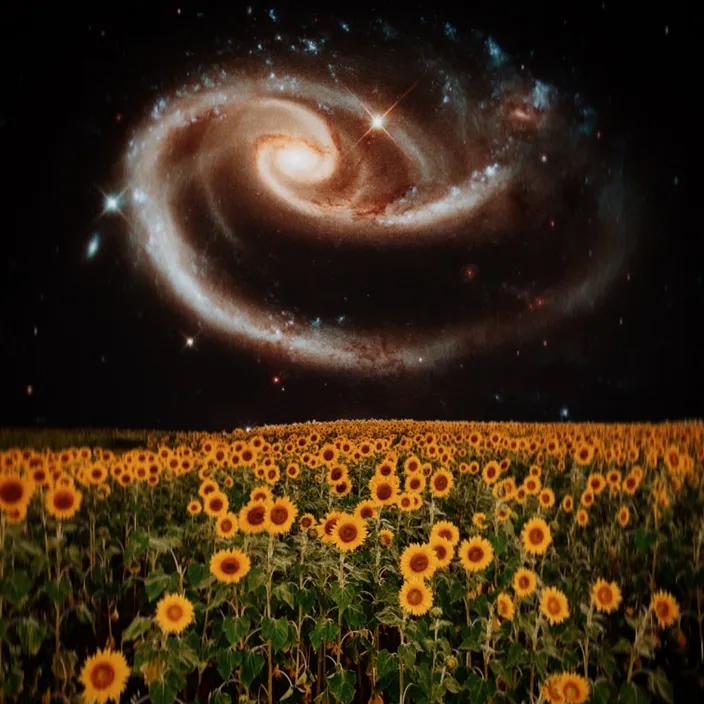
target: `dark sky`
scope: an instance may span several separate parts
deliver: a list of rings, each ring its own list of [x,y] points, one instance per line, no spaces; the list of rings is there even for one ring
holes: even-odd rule
[[[69,4],[14,3],[0,15],[3,83],[0,95],[0,153],[2,157],[3,252],[0,261],[0,425],[107,426],[219,430],[263,423],[367,417],[500,420],[660,420],[702,416],[702,354],[698,345],[704,300],[700,203],[692,161],[702,139],[697,110],[700,58],[695,55],[694,21],[687,3],[638,4],[628,13],[610,2],[546,3],[461,3],[404,3],[403,15],[451,23],[462,35],[476,29],[493,37],[515,63],[529,62],[532,74],[570,93],[581,91],[599,113],[599,129],[619,147],[621,163],[644,205],[644,221],[633,234],[637,243],[622,275],[590,315],[562,319],[543,336],[476,351],[445,367],[433,366],[419,377],[402,373],[376,380],[349,373],[318,371],[282,360],[272,361],[221,337],[175,304],[129,246],[130,229],[123,218],[102,216],[103,195],[119,183],[121,159],[131,136],[160,93],[178,85],[184,74],[207,64],[223,41],[252,41],[274,7],[283,31],[293,34],[319,16],[321,25],[332,20],[311,4],[185,2],[95,3],[83,12]],[[335,12],[365,39],[363,27],[376,18],[403,23],[384,3],[335,5]],[[481,265],[475,285],[484,286],[493,273]],[[101,244],[91,258],[86,253],[95,232]],[[486,297],[484,315],[491,315],[492,298]],[[436,301],[431,287],[425,300]]]

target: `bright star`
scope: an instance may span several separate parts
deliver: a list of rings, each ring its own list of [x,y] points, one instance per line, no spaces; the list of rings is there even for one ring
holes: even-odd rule
[[[563,406],[560,410],[560,417],[563,419],[567,419],[569,416],[569,409],[565,406]]]
[[[383,129],[385,122],[385,117],[382,115],[374,115],[371,122],[372,129],[378,130]]]
[[[186,338],[186,346],[189,347],[193,347],[194,345],[194,338],[190,337]]]
[[[109,195],[105,197],[104,208],[106,212],[118,212],[120,205],[120,200],[119,196],[113,195]]]

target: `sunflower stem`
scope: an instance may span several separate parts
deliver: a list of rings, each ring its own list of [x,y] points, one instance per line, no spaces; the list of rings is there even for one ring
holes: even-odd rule
[[[337,669],[340,670],[341,656],[342,623],[343,608],[338,605],[338,622],[337,645],[337,651],[336,655],[337,663]],[[345,553],[340,550],[339,577],[338,577],[341,591],[344,587],[344,563]]]
[[[273,572],[274,537],[274,533],[270,533],[267,555],[267,567],[268,575],[266,595],[266,612],[267,618],[271,619],[271,599]],[[268,700],[269,704],[273,704],[273,663],[272,643],[270,639],[267,643],[268,679]]]
[[[404,704],[405,695],[404,688],[404,667],[403,662],[399,657],[399,675],[400,697],[400,704]],[[403,622],[399,627],[400,639],[399,649],[404,643],[404,635],[405,615]]]
[[[592,600],[587,616],[586,631],[586,635],[584,647],[584,677],[588,679],[589,648],[590,632],[594,607],[594,603]]]
[[[56,549],[56,574],[57,596],[60,594],[61,570],[61,548],[62,526],[60,520],[57,520],[56,527],[56,536],[57,540]],[[58,659],[60,655],[60,623],[61,613],[60,602],[58,598],[55,606],[56,610],[55,631],[55,650],[56,658]]]
[[[638,648],[642,637],[650,614],[651,606],[649,606],[635,634],[634,643],[631,653],[627,678],[627,683],[631,682],[635,660],[638,653]]]

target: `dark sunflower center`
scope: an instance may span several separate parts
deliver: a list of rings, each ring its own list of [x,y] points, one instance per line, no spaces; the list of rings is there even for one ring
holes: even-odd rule
[[[409,604],[416,606],[422,603],[423,599],[423,595],[420,589],[416,588],[412,588],[408,593],[407,598]]]
[[[598,596],[600,601],[604,604],[610,604],[613,600],[613,595],[610,587],[606,586],[602,586],[598,591]]]
[[[22,484],[18,481],[9,480],[5,482],[0,489],[0,495],[4,501],[11,504],[19,501],[24,496],[24,489]]]
[[[411,480],[410,484],[410,488],[413,490],[417,490],[420,488],[421,484],[420,480],[419,480],[415,478]]]
[[[232,530],[233,526],[232,522],[230,519],[226,519],[221,522],[221,530],[226,533],[230,532]]]
[[[175,622],[179,620],[183,615],[183,610],[181,606],[176,604],[174,604],[169,607],[167,611],[167,615],[168,619]]]
[[[334,468],[331,472],[331,477],[333,481],[337,481],[342,478],[343,474],[343,470],[340,468]]]
[[[333,459],[334,455],[333,451],[329,449],[323,453],[323,457],[325,461],[330,461]]]
[[[434,547],[435,552],[439,560],[444,560],[447,554],[447,550],[445,546],[441,544],[436,544]]]
[[[346,524],[340,528],[339,533],[340,540],[344,543],[348,543],[352,542],[356,539],[358,535],[358,531],[357,527],[352,524]]]
[[[478,562],[484,557],[484,552],[482,548],[477,546],[473,546],[468,552],[468,558],[470,562]]]
[[[256,526],[260,525],[264,522],[265,518],[265,508],[262,506],[258,506],[251,509],[248,513],[247,519],[250,524]]]
[[[448,480],[446,476],[442,475],[436,477],[434,482],[436,489],[441,491],[447,488],[448,484]]]
[[[371,507],[365,506],[360,512],[361,517],[365,519],[370,519],[373,515],[373,511]]]
[[[276,525],[281,525],[285,524],[289,517],[289,510],[282,506],[275,506],[271,511],[270,516],[270,520]]]
[[[519,587],[523,590],[528,589],[530,584],[530,579],[526,576],[521,576],[518,581],[519,585]]]
[[[308,528],[311,526],[312,522],[310,518],[304,517],[301,521],[300,525],[304,528]]]
[[[541,528],[533,528],[529,534],[529,539],[532,545],[537,545],[541,544],[544,538],[544,534]]]
[[[439,536],[443,538],[451,541],[452,539],[452,533],[449,529],[444,529],[439,532]]]
[[[578,687],[572,682],[569,682],[564,685],[563,690],[563,695],[569,700],[576,700],[579,696],[580,692]]]
[[[214,498],[210,503],[210,508],[214,511],[221,511],[224,505],[223,502],[220,498]]]
[[[206,495],[207,495],[213,492],[215,489],[216,488],[211,485],[207,485],[203,490],[203,494]]]
[[[669,613],[669,605],[665,602],[660,602],[656,608],[656,613],[663,619],[667,617]]]
[[[116,674],[112,665],[108,663],[99,663],[92,669],[90,676],[91,682],[95,689],[101,690],[106,689],[113,683]]]
[[[553,615],[558,615],[561,610],[560,604],[557,598],[551,597],[548,601],[547,607],[549,612]]]
[[[67,492],[59,492],[54,495],[54,506],[59,510],[67,510],[73,507],[74,503],[74,498],[71,493],[66,491]]]
[[[329,536],[331,535],[334,528],[336,524],[338,519],[336,517],[335,519],[331,519],[326,522],[325,525],[325,533]]]
[[[384,484],[379,486],[377,490],[377,497],[381,500],[386,500],[390,498],[392,494],[392,489],[388,484]]]
[[[427,569],[429,565],[429,561],[427,556],[423,554],[419,554],[412,557],[410,561],[410,567],[413,572],[423,572]]]
[[[229,557],[224,559],[221,563],[220,567],[223,572],[228,575],[233,575],[238,573],[240,569],[240,564],[238,560],[234,557]]]

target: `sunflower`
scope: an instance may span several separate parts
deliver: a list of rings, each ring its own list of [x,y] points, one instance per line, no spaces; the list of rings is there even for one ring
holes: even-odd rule
[[[287,497],[277,498],[273,503],[268,504],[265,524],[267,531],[271,534],[284,534],[289,532],[298,513],[298,509],[292,501]]]
[[[354,513],[355,516],[363,520],[376,519],[378,515],[376,509],[374,502],[370,500],[365,500],[356,505]]]
[[[156,614],[154,619],[163,632],[167,634],[181,634],[194,620],[194,608],[192,603],[186,598],[178,594],[170,594],[165,596],[157,603]]]
[[[340,512],[336,511],[329,511],[322,522],[317,527],[318,533],[323,543],[327,543],[329,544],[333,543],[333,531],[337,522],[344,515]]]
[[[597,610],[607,613],[617,610],[622,599],[620,587],[614,582],[607,582],[603,579],[598,579],[592,589],[592,600]]]
[[[534,517],[527,522],[522,530],[521,537],[525,551],[532,555],[541,555],[545,553],[552,540],[550,528],[542,518]]]
[[[579,466],[586,466],[594,459],[595,449],[592,445],[585,444],[580,445],[575,454],[575,460]]]
[[[436,570],[438,561],[435,552],[430,545],[413,543],[406,547],[401,556],[400,563],[400,571],[405,580],[410,581],[416,581],[426,579],[430,579]]]
[[[419,459],[414,455],[410,455],[404,463],[404,472],[407,474],[412,474],[418,472],[421,468],[421,463]]]
[[[295,479],[300,476],[301,471],[299,465],[295,463],[290,463],[286,468],[286,474],[290,479]]]
[[[211,479],[205,479],[201,484],[198,491],[200,497],[205,498],[208,494],[219,491],[218,483]]]
[[[513,578],[513,588],[519,598],[522,598],[531,595],[536,591],[537,583],[537,576],[535,572],[526,568],[519,568]]]
[[[85,661],[80,674],[80,681],[84,688],[83,698],[86,704],[105,704],[110,700],[118,702],[126,687],[130,674],[130,669],[123,654],[106,648],[105,650],[99,650]]]
[[[425,490],[427,482],[426,478],[420,473],[417,473],[406,476],[404,488],[408,492],[417,493],[421,493]]]
[[[680,610],[676,600],[670,593],[663,591],[659,591],[653,595],[650,607],[654,613],[660,627],[664,628],[670,626],[679,618]]]
[[[347,466],[341,464],[337,464],[329,468],[326,476],[326,480],[331,486],[347,478],[348,476],[348,470]]]
[[[494,555],[493,547],[489,541],[483,538],[474,536],[468,540],[464,540],[459,548],[459,555],[461,563],[467,572],[477,572],[483,570],[492,562]]]
[[[585,527],[588,523],[588,519],[589,520],[587,511],[584,509],[579,509],[576,515],[577,524],[581,527]]]
[[[367,536],[367,526],[364,520],[355,516],[344,514],[336,523],[332,531],[332,542],[341,552],[351,552],[363,544]]]
[[[305,513],[299,520],[299,526],[302,530],[307,531],[313,528],[316,524],[316,520],[314,516],[309,513]]]
[[[238,530],[238,520],[235,514],[229,512],[218,516],[216,523],[216,533],[219,538],[224,539],[228,539],[234,536]]]
[[[563,499],[561,503],[562,509],[565,513],[570,513],[573,509],[574,504],[573,499],[571,495],[566,495]]]
[[[89,483],[95,485],[99,485],[103,483],[107,479],[108,475],[108,470],[102,465],[94,465],[88,472],[87,476]]]
[[[544,699],[550,704],[564,704],[564,698],[559,688],[560,680],[561,675],[557,674],[558,675],[553,675],[545,682],[541,691]]]
[[[445,498],[449,495],[454,485],[454,477],[452,473],[445,469],[439,469],[430,477],[430,491],[435,498]]]
[[[319,456],[323,462],[327,465],[332,465],[337,459],[339,453],[337,449],[334,445],[328,444],[323,447],[319,454]]]
[[[523,487],[527,495],[531,496],[539,494],[542,487],[542,483],[540,479],[536,477],[530,476],[523,482]]]
[[[547,619],[550,625],[559,624],[569,617],[570,614],[567,599],[564,593],[554,587],[550,587],[542,590],[540,604],[540,610]]]
[[[27,505],[22,505],[22,506],[12,509],[4,511],[6,523],[9,525],[16,525],[22,523],[25,519],[27,515]]]
[[[388,547],[391,545],[394,536],[392,531],[387,529],[382,529],[379,534],[379,538],[380,542],[383,546]]]
[[[591,473],[587,479],[587,486],[595,495],[599,495],[606,487],[606,481],[604,477],[599,473]]]
[[[397,497],[400,481],[396,474],[389,477],[382,477],[375,475],[369,482],[372,498],[378,506],[390,505],[395,503]]]
[[[0,476],[0,508],[6,511],[16,509],[25,506],[29,503],[32,493],[33,488],[32,483],[28,478],[12,473],[4,476]]]
[[[345,496],[350,493],[352,487],[351,483],[349,479],[345,478],[333,485],[331,488],[332,493],[338,496]]]
[[[583,704],[588,700],[590,692],[590,686],[588,681],[583,677],[574,673],[564,673],[559,676],[558,685],[558,690],[566,703],[571,704]]]
[[[210,493],[205,497],[203,502],[204,506],[204,510],[207,515],[214,518],[227,512],[229,507],[229,499],[224,493],[218,490]]]
[[[280,471],[278,467],[274,466],[266,468],[264,478],[267,483],[273,486],[279,481],[280,477]]]
[[[246,534],[257,534],[266,531],[267,527],[266,521],[270,502],[250,501],[241,508],[238,517],[239,529]]]
[[[473,525],[477,528],[482,529],[486,528],[485,519],[486,521],[486,514],[482,512],[478,512],[473,515],[472,520]]]
[[[434,551],[437,559],[437,568],[440,569],[448,566],[451,562],[454,556],[454,547],[450,541],[440,536],[430,537],[429,544]]]
[[[482,478],[486,484],[491,485],[499,479],[500,473],[500,468],[499,464],[495,461],[489,461],[485,466],[482,472]]]
[[[580,504],[585,508],[591,507],[594,503],[594,494],[590,489],[585,489],[582,493],[580,499]]]
[[[503,592],[497,596],[496,606],[497,614],[507,620],[513,620],[515,613],[515,609],[514,604],[510,596]]]
[[[238,583],[250,571],[251,565],[250,559],[243,551],[236,549],[218,551],[213,555],[210,561],[210,572],[215,576],[218,581],[231,584]]]
[[[539,500],[540,506],[544,509],[548,509],[552,507],[555,503],[555,496],[553,491],[549,488],[543,488],[539,495]]]
[[[431,539],[435,537],[440,537],[447,540],[455,547],[459,542],[460,533],[458,528],[453,523],[446,521],[440,521],[433,525],[430,535]]]
[[[188,513],[192,516],[199,515],[202,511],[202,506],[200,502],[196,500],[191,500],[188,505],[187,508]]]
[[[432,606],[433,602],[433,594],[431,588],[421,581],[415,581],[411,582],[404,582],[399,592],[399,602],[401,607],[405,612],[415,616],[420,616],[428,612]]]
[[[626,493],[630,495],[634,495],[637,490],[639,485],[639,481],[637,477],[631,472],[623,481],[622,490]]]
[[[61,519],[70,519],[79,511],[82,499],[82,493],[73,487],[55,488],[49,490],[46,495],[45,500],[46,509],[54,518]]]
[[[273,496],[272,491],[269,487],[265,485],[261,485],[254,488],[250,493],[250,502],[256,502],[265,503],[269,502],[273,500]]]
[[[628,525],[630,518],[630,512],[628,507],[624,505],[620,507],[618,514],[618,521],[621,526],[624,527]]]

